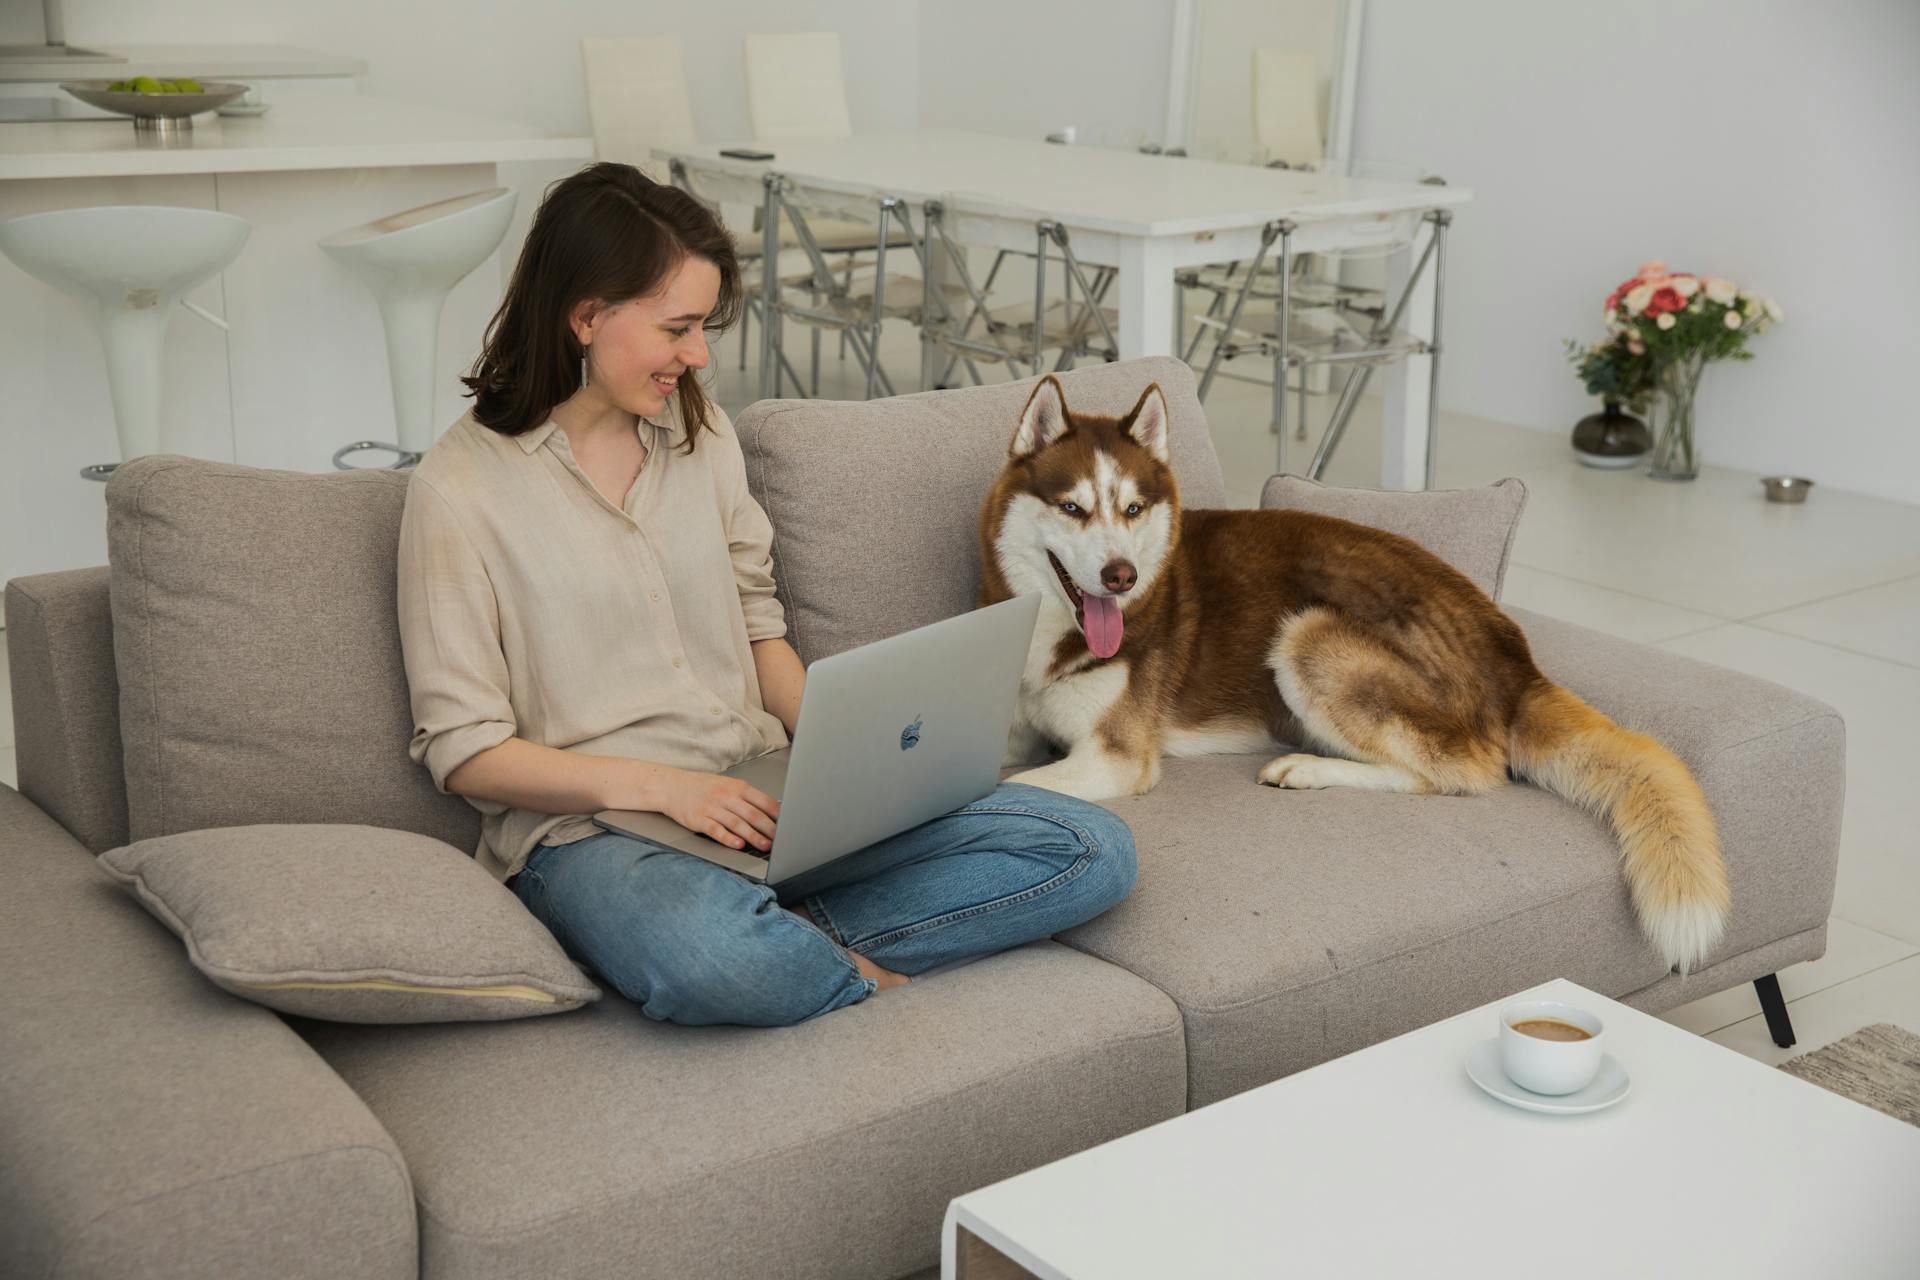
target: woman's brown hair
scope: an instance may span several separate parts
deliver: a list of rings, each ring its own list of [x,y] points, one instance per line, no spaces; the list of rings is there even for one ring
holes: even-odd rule
[[[537,211],[503,301],[488,326],[480,356],[464,382],[475,401],[475,420],[504,435],[517,435],[544,424],[555,407],[579,390],[582,351],[568,318],[581,301],[621,302],[653,294],[689,256],[710,261],[721,274],[718,300],[704,327],[715,334],[729,327],[740,313],[742,287],[733,238],[712,213],[686,192],[653,181],[630,165],[602,161],[582,169],[550,186]],[[695,377],[682,377],[676,392],[690,452],[701,429],[710,429],[711,403]]]

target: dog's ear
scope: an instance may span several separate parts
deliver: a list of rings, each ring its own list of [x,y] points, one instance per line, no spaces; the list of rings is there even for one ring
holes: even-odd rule
[[[1010,446],[1010,455],[1016,458],[1030,456],[1050,444],[1063,433],[1067,425],[1065,406],[1060,384],[1055,377],[1048,375],[1035,387],[1024,410]]]
[[[1134,441],[1164,463],[1169,459],[1169,410],[1163,393],[1156,382],[1145,390],[1127,420],[1127,431]]]

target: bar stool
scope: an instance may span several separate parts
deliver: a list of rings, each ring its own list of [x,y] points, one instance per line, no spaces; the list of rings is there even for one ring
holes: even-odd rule
[[[384,325],[399,444],[365,440],[345,445],[332,456],[336,469],[357,469],[345,459],[355,452],[378,449],[395,453],[394,470],[414,465],[434,441],[435,368],[440,316],[449,292],[496,251],[512,218],[517,193],[511,188],[493,188],[411,209],[338,232],[318,242],[321,247],[373,293]]]
[[[252,225],[240,217],[210,210],[162,206],[100,206],[31,214],[0,223],[0,250],[26,273],[93,307],[105,353],[121,461],[161,451],[161,397],[166,323],[176,302],[225,331],[225,320],[187,300],[183,295],[226,268],[246,242]],[[105,481],[119,463],[83,467],[83,478]]]

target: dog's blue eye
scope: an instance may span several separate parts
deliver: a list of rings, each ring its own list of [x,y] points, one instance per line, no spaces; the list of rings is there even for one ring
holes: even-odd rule
[[[1138,503],[1132,503],[1126,509],[1126,515],[1130,517],[1138,516],[1142,512],[1143,508],[1142,504]]]
[[[1075,502],[1067,501],[1059,504],[1062,511],[1071,515],[1076,515],[1080,513],[1081,509]]]

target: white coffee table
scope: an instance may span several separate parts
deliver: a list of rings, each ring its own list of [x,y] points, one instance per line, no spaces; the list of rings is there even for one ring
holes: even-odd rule
[[[1779,1276],[1920,1277],[1920,1130],[1569,983],[1556,980],[964,1196],[950,1204],[943,1236],[944,1280],[1037,1276],[1050,1280],[1310,1276]],[[1631,1094],[1612,1109],[1565,1117],[1524,1112],[1480,1092],[1463,1068],[1468,1050],[1494,1033],[1498,1008],[1525,997],[1572,1001],[1605,1019],[1610,1051],[1631,1073]]]

